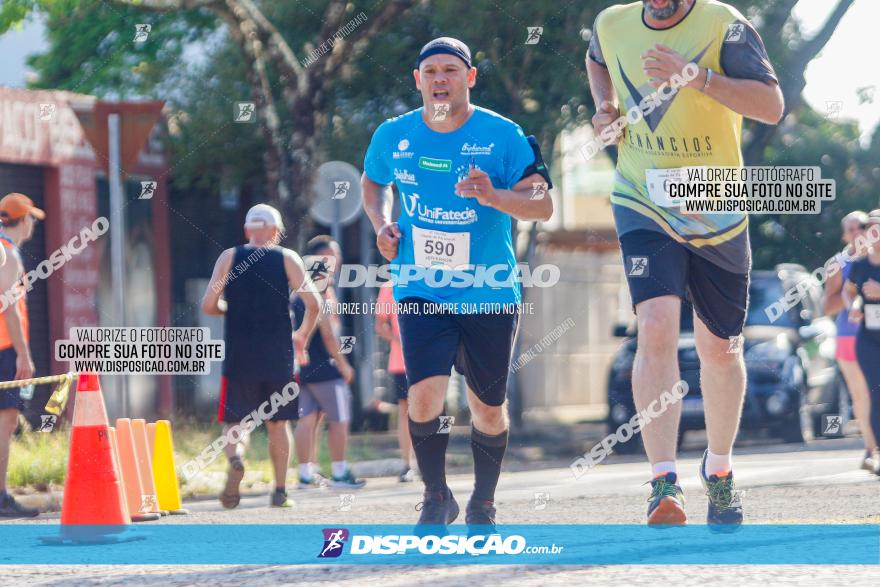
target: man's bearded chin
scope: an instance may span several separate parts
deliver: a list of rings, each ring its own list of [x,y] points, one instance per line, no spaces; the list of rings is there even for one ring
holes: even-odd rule
[[[672,17],[678,10],[682,0],[669,0],[668,4],[664,8],[658,9],[654,8],[651,0],[643,0],[643,2],[646,12],[653,18],[657,20],[665,20]]]

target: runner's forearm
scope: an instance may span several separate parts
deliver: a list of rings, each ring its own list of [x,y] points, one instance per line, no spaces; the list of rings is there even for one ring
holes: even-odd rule
[[[8,333],[14,349],[19,357],[30,357],[30,352],[26,341],[18,312],[17,306],[13,305],[3,313],[3,317],[6,323]]]
[[[831,316],[836,314],[845,309],[845,303],[843,299],[843,280],[839,271],[829,277],[825,285],[825,296],[823,302],[823,311],[825,315]]]
[[[387,197],[388,187],[379,184],[371,180],[364,173],[361,180],[363,204],[364,209],[373,226],[374,230],[378,233],[379,229],[390,222],[391,214],[391,210],[393,203],[391,199]]]
[[[375,329],[377,334],[382,338],[390,343],[395,341],[395,338],[393,334],[393,330],[388,320],[386,319],[377,319]]]
[[[747,118],[771,125],[778,124],[784,113],[784,100],[781,90],[778,85],[765,83],[760,81],[745,79],[734,79],[713,71],[711,82],[705,93],[725,106]],[[698,88],[702,88],[705,83],[707,73],[705,69],[701,69]]]
[[[590,90],[594,101],[595,107],[598,111],[599,105],[604,101],[608,101],[616,105],[616,96],[610,75],[606,68],[587,57],[587,68]]]
[[[319,294],[309,291],[304,291],[299,294],[302,298],[305,306],[305,310],[303,320],[299,327],[295,331],[295,335],[303,337],[306,347],[307,347],[319,322],[319,315],[321,307],[321,300]]]
[[[530,188],[528,191],[522,190],[495,190],[498,197],[493,207],[519,220],[526,221],[536,220],[541,221],[547,221],[552,215],[553,207],[548,191],[541,199],[532,199],[533,192]]]
[[[318,327],[319,333],[329,356],[339,364],[348,364],[347,358],[340,351],[338,338],[333,328],[330,319],[321,321]]]
[[[225,314],[227,307],[226,302],[222,297],[232,264],[234,253],[231,249],[228,249],[219,256],[214,268],[212,276],[202,300],[202,311],[207,315],[221,316]]]

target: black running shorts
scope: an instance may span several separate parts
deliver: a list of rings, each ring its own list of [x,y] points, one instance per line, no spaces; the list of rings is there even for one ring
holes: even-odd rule
[[[729,272],[696,254],[664,233],[647,230],[637,230],[622,235],[620,241],[628,284],[634,308],[640,303],[653,298],[672,295],[691,302],[697,315],[712,333],[721,338],[727,339],[741,334],[745,321],[748,302],[749,275]]]
[[[410,386],[431,376],[449,376],[453,367],[465,377],[467,385],[484,404],[500,407],[505,401],[508,375],[518,319],[516,314],[503,313],[491,314],[482,313],[458,314],[442,310],[436,304],[420,298],[407,298],[399,302],[403,305],[418,307],[416,311],[400,313],[398,317],[407,376]]]

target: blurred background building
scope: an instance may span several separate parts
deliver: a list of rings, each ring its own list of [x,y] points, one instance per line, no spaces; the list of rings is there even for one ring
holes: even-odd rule
[[[95,101],[94,97],[63,91],[35,91],[0,87],[0,195],[15,191],[28,195],[47,215],[45,222],[38,223],[33,238],[21,248],[25,267],[29,271],[102,215],[109,218],[108,182],[104,167],[85,137],[73,108],[89,111]],[[127,226],[125,252],[128,276],[126,293],[127,307],[126,324],[133,326],[159,326],[171,323],[171,264],[169,245],[168,209],[162,201],[167,193],[168,166],[161,149],[161,127],[156,127],[128,174],[124,186],[126,193],[124,212]],[[54,341],[67,338],[72,327],[111,324],[110,232],[85,248],[48,279],[37,279],[28,295],[31,349],[38,376],[67,372],[68,364],[55,361]],[[148,417],[170,413],[172,405],[171,377],[129,376],[130,417]],[[39,413],[52,390],[47,386],[36,387],[30,418]],[[142,181],[156,181],[154,198],[139,200]],[[119,394],[107,394],[107,409],[113,414],[119,414]],[[119,375],[106,377],[110,385]]]

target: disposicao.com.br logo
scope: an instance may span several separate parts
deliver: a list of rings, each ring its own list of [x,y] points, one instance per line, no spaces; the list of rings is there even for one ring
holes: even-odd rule
[[[469,536],[465,535],[424,536],[408,535],[369,535],[355,534],[349,535],[348,530],[340,528],[323,529],[323,547],[318,557],[322,558],[337,557],[341,555],[345,543],[349,543],[349,555],[405,555],[411,553],[426,555],[483,555],[492,554],[501,555],[560,554],[564,547],[554,544],[550,546],[528,546],[525,537],[516,534],[503,537],[498,534]]]

